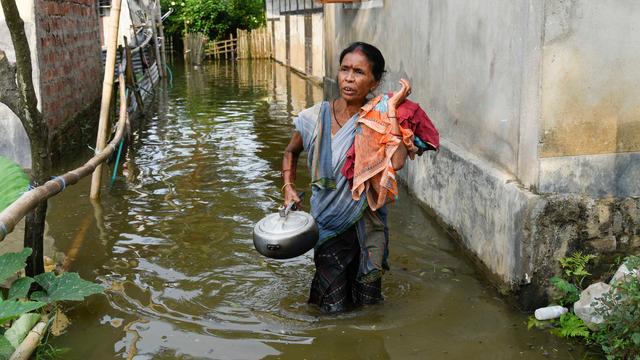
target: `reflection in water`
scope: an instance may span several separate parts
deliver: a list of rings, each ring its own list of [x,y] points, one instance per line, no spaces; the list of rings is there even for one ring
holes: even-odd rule
[[[252,248],[252,227],[255,222],[278,207],[281,202],[279,172],[282,151],[292,132],[292,115],[322,99],[322,90],[271,61],[217,62],[197,68],[176,66],[173,89],[159,88],[150,115],[141,120],[126,158],[126,172],[103,197],[103,214],[93,222],[94,210],[87,200],[88,179],[51,201],[50,222],[60,225],[54,229],[60,250],[76,249],[73,239],[81,232],[85,240],[70,268],[107,285],[108,292],[72,309],[69,315],[74,323],[66,335],[55,340],[56,345],[72,347],[71,358],[111,359],[133,357],[137,359],[209,358],[213,359],[308,358],[380,359],[485,357],[490,359],[541,358],[546,351],[553,358],[566,358],[569,347],[559,340],[540,333],[528,333],[524,327],[525,316],[514,313],[487,289],[437,226],[405,192],[398,204],[391,206],[391,272],[384,278],[385,303],[337,316],[323,316],[305,303],[313,269],[312,252],[291,261],[277,261],[262,257]],[[305,169],[301,169],[300,185],[309,183]],[[90,226],[82,225],[88,215]]]

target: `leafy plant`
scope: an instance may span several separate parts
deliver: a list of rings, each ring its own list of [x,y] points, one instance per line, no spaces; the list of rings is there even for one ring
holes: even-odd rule
[[[0,156],[0,211],[4,210],[7,207],[26,191],[29,181],[28,177],[21,168],[21,167],[6,157]]]
[[[193,33],[197,32],[206,34],[212,39],[225,39],[237,29],[255,29],[265,24],[265,16],[263,0],[161,0],[162,9],[173,9],[173,13],[168,18],[165,33],[169,36],[176,34]]]
[[[67,273],[57,276],[52,273],[44,273],[33,278],[27,277],[20,278],[13,282],[6,296],[0,296],[0,326],[16,319],[11,328],[0,336],[0,358],[7,358],[14,351],[16,346],[41,316],[32,312],[50,304],[60,301],[72,300],[81,301],[87,296],[102,292],[104,288],[100,285],[83,280],[75,273]],[[26,266],[26,260],[32,252],[30,248],[26,248],[18,253],[7,253],[0,256],[0,282],[5,282]],[[28,298],[29,289],[34,282],[40,285],[44,291],[35,292]]]
[[[576,286],[561,278],[557,277],[552,277],[549,281],[555,288],[559,292],[554,296],[553,300],[557,302],[561,305],[569,305],[574,303],[579,300],[580,292]]]
[[[559,261],[565,275],[567,277],[580,289],[582,289],[582,283],[584,279],[591,274],[586,270],[588,263],[592,260],[596,258],[596,256],[592,254],[583,254],[580,252],[575,252],[570,256],[561,258]]]
[[[640,359],[640,279],[636,276],[628,276],[612,284],[612,289],[601,298],[601,302],[595,306],[595,312],[603,317],[604,322],[599,331],[593,334],[593,342],[601,346],[606,355],[607,359]],[[640,256],[630,256],[625,259],[625,263],[630,270],[637,270],[640,266]]]
[[[552,333],[561,337],[575,337],[588,338],[590,335],[590,331],[582,320],[572,312],[562,314],[558,323],[560,327],[552,329]]]

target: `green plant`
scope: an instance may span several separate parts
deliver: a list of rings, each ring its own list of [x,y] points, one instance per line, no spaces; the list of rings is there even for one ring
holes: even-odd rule
[[[561,337],[575,337],[588,338],[590,335],[589,329],[586,326],[582,319],[578,317],[572,312],[568,312],[561,316],[558,322],[558,327],[551,330],[551,333]]]
[[[563,306],[572,304],[579,300],[580,292],[576,286],[563,279],[559,277],[553,277],[548,281],[556,288],[557,292],[553,297],[554,302],[556,302]]]
[[[575,284],[577,288],[582,289],[582,283],[585,278],[591,274],[586,270],[588,263],[592,260],[596,258],[596,256],[591,254],[583,254],[580,252],[575,252],[570,256],[564,257],[559,260],[565,276]]]
[[[29,183],[29,179],[20,166],[5,157],[0,156],[0,211],[2,211],[17,199],[22,193],[26,191]]]
[[[24,277],[15,280],[6,294],[0,294],[0,325],[6,325],[13,320],[18,319],[9,330],[3,331],[0,337],[0,358],[8,357],[14,351],[17,344],[22,340],[33,324],[41,317],[37,314],[30,316],[32,312],[59,301],[82,300],[87,296],[101,292],[105,289],[100,285],[82,279],[75,273],[64,273],[58,277],[51,273],[43,273],[34,278]],[[0,256],[0,283],[4,283],[26,266],[26,260],[32,252],[31,248],[26,248],[18,253],[7,253]],[[34,292],[29,297],[29,290],[34,282],[42,287],[43,291]]]
[[[595,307],[596,313],[603,317],[604,322],[598,331],[594,333],[591,340],[601,346],[607,358],[611,360],[616,359],[640,359],[640,280],[636,274],[624,278],[612,284],[612,289],[602,297],[600,302]],[[630,256],[625,259],[625,263],[630,270],[637,270],[640,266],[640,256]]]

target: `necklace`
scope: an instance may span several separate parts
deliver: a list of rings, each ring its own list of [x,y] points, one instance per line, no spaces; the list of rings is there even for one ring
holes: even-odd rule
[[[340,123],[337,118],[335,110],[335,101],[338,99],[334,99],[332,102],[332,111],[333,117],[336,123],[338,124],[339,128],[342,128],[343,124]]]

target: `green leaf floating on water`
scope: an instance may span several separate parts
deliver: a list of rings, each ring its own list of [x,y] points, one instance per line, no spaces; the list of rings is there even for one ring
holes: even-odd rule
[[[31,253],[32,253],[32,249],[28,248],[24,248],[21,252],[17,253],[7,253],[0,255],[0,283],[4,282],[26,266],[26,260]]]
[[[104,288],[103,286],[81,279],[77,273],[64,273],[57,277],[52,273],[48,272],[36,276],[35,279],[47,292],[35,292],[30,296],[34,300],[50,303],[50,302],[72,300],[81,301],[87,296],[103,292]]]
[[[24,313],[32,311],[42,307],[47,304],[45,302],[33,301],[22,302],[18,301],[0,301],[0,325],[21,315]]]
[[[7,158],[0,155],[0,211],[2,211],[22,195],[26,190],[30,180],[20,166]]]
[[[12,355],[15,350],[15,349],[11,344],[8,339],[7,340],[4,336],[0,336],[0,359],[8,359]]]

